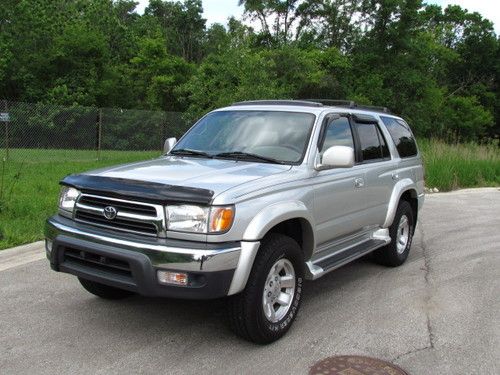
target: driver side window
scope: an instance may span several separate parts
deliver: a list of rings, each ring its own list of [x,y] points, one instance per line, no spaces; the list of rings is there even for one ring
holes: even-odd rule
[[[346,117],[340,117],[329,122],[326,128],[323,142],[320,148],[320,155],[322,158],[324,151],[333,146],[346,146],[350,147],[354,149],[354,145],[352,133],[348,118]]]

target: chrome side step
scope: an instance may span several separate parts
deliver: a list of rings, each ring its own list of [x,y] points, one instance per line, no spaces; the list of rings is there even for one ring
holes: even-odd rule
[[[317,259],[313,259],[307,262],[306,279],[314,280],[346,264],[371,252],[392,242],[389,236],[388,229],[380,229],[375,231],[368,237],[362,236],[358,242],[349,242],[341,248],[332,249],[333,251],[324,250],[319,254],[317,255]],[[328,255],[320,257],[321,253],[328,253]]]

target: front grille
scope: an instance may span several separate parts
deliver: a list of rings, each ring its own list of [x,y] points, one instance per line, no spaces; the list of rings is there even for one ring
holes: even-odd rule
[[[162,207],[156,205],[113,198],[92,195],[86,194],[82,194],[75,206],[75,215],[74,217],[76,221],[92,225],[120,231],[153,236],[159,236],[164,234],[164,216]],[[104,216],[104,209],[110,206],[116,210],[116,217],[109,219]]]
[[[127,220],[116,218],[111,221],[107,219],[102,215],[98,214],[80,211],[76,211],[75,219],[89,223],[93,224],[97,224],[108,227],[134,232],[136,231],[151,234],[156,234],[157,230],[155,225],[150,223],[146,223]]]
[[[132,273],[128,262],[117,259],[111,257],[103,256],[90,252],[67,247],[64,247],[64,262],[99,270],[118,275],[132,278]]]
[[[103,209],[108,206],[113,206],[118,210],[135,214],[146,215],[156,217],[157,213],[154,206],[144,205],[126,201],[111,200],[106,198],[86,195],[82,195],[80,199],[79,198],[79,203]]]

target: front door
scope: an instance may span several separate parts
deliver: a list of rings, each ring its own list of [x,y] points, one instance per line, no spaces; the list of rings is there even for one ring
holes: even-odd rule
[[[314,212],[316,224],[316,243],[318,247],[340,237],[354,233],[359,231],[367,225],[367,221],[363,214],[366,209],[367,203],[365,188],[365,175],[364,168],[355,167],[351,168],[337,168],[319,171],[315,177],[314,194]],[[353,133],[348,115],[341,115],[341,117],[333,116],[326,118],[318,144],[318,148],[321,158],[323,153],[330,147],[340,145],[355,148]]]

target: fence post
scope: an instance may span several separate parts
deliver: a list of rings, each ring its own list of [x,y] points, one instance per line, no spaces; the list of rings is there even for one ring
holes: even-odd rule
[[[102,110],[100,107],[98,110],[98,133],[97,152],[97,159],[98,161],[101,160],[101,151],[102,131]]]
[[[5,144],[6,153],[5,155],[7,161],[9,158],[9,123],[8,121],[4,121],[5,127]],[[7,100],[4,99],[3,102],[3,106],[4,112],[8,113],[8,105]]]
[[[163,116],[163,120],[160,126],[160,150],[163,155],[164,144],[166,140],[166,136],[167,120],[167,114],[168,113],[164,112],[162,118]]]

